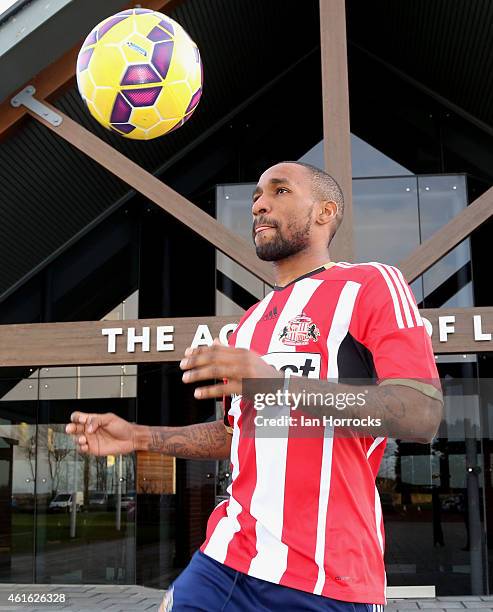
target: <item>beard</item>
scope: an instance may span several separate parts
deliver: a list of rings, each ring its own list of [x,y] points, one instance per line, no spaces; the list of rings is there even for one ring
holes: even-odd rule
[[[264,261],[278,261],[292,256],[304,250],[308,247],[309,243],[311,221],[309,217],[304,227],[293,228],[293,224],[288,224],[287,230],[289,231],[291,237],[285,237],[277,225],[275,228],[275,235],[268,241],[262,242],[255,244],[257,256]]]

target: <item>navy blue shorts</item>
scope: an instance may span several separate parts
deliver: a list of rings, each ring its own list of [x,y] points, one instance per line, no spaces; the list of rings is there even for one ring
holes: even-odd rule
[[[166,593],[160,612],[269,612],[273,611],[292,612],[296,611],[317,612],[325,611],[336,612],[382,612],[383,606],[367,604],[343,602],[258,579],[232,569],[197,551],[189,564],[173,583]]]

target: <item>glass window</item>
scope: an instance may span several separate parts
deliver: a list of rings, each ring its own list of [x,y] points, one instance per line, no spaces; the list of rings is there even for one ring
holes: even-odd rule
[[[9,378],[7,372],[0,372],[0,460],[0,503],[3,509],[0,515],[0,539],[2,550],[0,566],[0,580],[4,582],[33,583],[135,583],[135,515],[136,459],[134,455],[102,457],[79,455],[71,437],[64,432],[72,411],[113,412],[131,421],[136,421],[135,376],[110,373],[98,376],[95,367],[91,376],[70,376],[70,368],[54,369],[44,368],[30,372],[26,378]]]
[[[385,177],[394,176],[413,175],[413,173],[377,149],[355,135],[351,133],[351,140],[352,174],[353,178],[370,177]],[[324,159],[323,142],[322,140],[300,158],[300,161],[311,164],[320,168],[324,168]]]
[[[355,261],[378,261],[394,265],[408,256],[420,244],[419,227],[419,218],[417,202],[417,183],[415,177],[403,178],[370,178],[353,180],[353,209]]]
[[[470,240],[466,239],[427,271],[423,276],[423,282],[426,307],[465,307],[473,305]],[[419,212],[421,242],[425,241],[467,206],[467,192],[465,175],[443,175],[441,176],[418,176]]]
[[[457,595],[486,593],[484,556],[486,551],[484,512],[485,497],[491,491],[489,437],[482,424],[492,397],[493,381],[482,380],[481,393],[476,379],[455,378],[456,373],[462,373],[457,366],[449,366],[444,380],[445,416],[437,436],[430,445],[415,444],[396,440],[389,440],[377,479],[382,505],[386,535],[386,566],[389,586],[434,584],[438,595]]]
[[[217,284],[216,299],[216,315],[241,315],[242,309],[246,309],[263,297],[268,291],[268,287],[264,283],[242,267],[220,252],[216,251]],[[252,201],[252,194],[255,187],[253,183],[234,185],[219,185],[216,189],[216,219],[250,243],[252,242],[252,215],[251,211]]]

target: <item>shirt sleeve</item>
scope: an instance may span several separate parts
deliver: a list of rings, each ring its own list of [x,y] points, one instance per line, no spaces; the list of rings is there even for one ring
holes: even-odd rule
[[[398,384],[413,387],[434,398],[442,400],[441,388],[430,338],[423,323],[413,294],[401,271],[392,266],[374,263],[366,281],[359,290],[350,328],[350,333],[371,352],[378,379],[378,384]]]

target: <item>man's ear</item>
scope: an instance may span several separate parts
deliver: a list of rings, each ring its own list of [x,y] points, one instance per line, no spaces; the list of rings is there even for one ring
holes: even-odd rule
[[[318,212],[316,222],[320,224],[325,224],[333,222],[335,220],[337,213],[337,204],[332,201],[322,201],[318,206]]]

